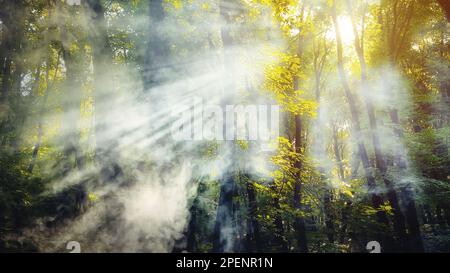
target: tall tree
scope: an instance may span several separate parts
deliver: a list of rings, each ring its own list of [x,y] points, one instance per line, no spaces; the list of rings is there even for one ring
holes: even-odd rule
[[[337,18],[336,3],[337,2],[333,1],[332,12],[332,19],[336,35],[337,55],[337,62],[338,70],[345,93],[350,109],[352,125],[355,135],[355,140],[357,147],[359,156],[363,165],[371,199],[372,205],[376,210],[377,220],[384,225],[388,225],[389,221],[385,212],[380,209],[383,202],[382,198],[377,191],[377,187],[375,179],[371,171],[371,166],[366,148],[361,135],[361,130],[359,113],[356,105],[356,101],[349,86],[344,66],[343,50],[341,34]],[[386,245],[390,245],[388,239],[380,235],[378,239]]]
[[[106,129],[108,125],[108,115],[110,108],[110,98],[114,93],[114,76],[112,68],[113,62],[113,54],[110,43],[108,34],[104,8],[100,0],[85,0],[86,11],[90,20],[90,30],[89,37],[92,49],[92,53],[94,80],[94,84],[95,122],[94,129],[96,140],[96,151],[97,161],[100,161],[110,147],[112,139],[110,140]]]
[[[146,51],[144,57],[144,66],[143,70],[144,90],[147,90],[160,84],[167,80],[168,80],[168,75],[172,68],[170,61],[170,49],[166,31],[164,28],[166,25],[166,13],[164,9],[163,0],[148,0],[149,16],[149,29],[153,30],[149,32]]]
[[[363,95],[367,111],[372,137],[372,142],[374,149],[376,166],[382,177],[387,189],[387,197],[392,207],[394,216],[394,229],[401,243],[402,247],[406,247],[407,239],[406,228],[404,216],[401,210],[396,192],[392,181],[387,176],[387,167],[377,131],[378,131],[376,117],[374,107],[369,95]],[[367,76],[367,66],[364,54],[364,45],[363,41],[364,37],[360,38],[353,13],[353,9],[350,0],[346,1],[348,12],[350,15],[354,38],[354,45],[359,61],[361,73],[362,90],[367,93],[371,91]]]
[[[2,23],[2,42],[0,45],[0,74],[2,77],[2,81],[0,97],[0,132],[10,137],[8,139],[2,138],[3,145],[7,139],[17,153],[18,147],[17,141],[20,136],[12,134],[14,130],[21,126],[20,119],[20,113],[18,108],[20,104],[20,91],[23,74],[23,60],[21,56],[23,50],[25,39],[24,35],[25,29],[25,13],[27,5],[23,0],[2,3],[2,11],[0,11],[0,19]]]
[[[222,175],[219,181],[220,185],[220,189],[218,205],[214,230],[213,252],[228,252],[232,251],[233,246],[236,234],[236,231],[233,227],[233,200],[236,184],[236,177],[238,173],[236,167],[236,161],[232,159],[230,164]],[[229,81],[224,87],[225,94],[222,105],[232,104],[236,92],[233,71],[234,61],[234,53],[232,49],[234,42],[231,32],[232,20],[232,14],[236,7],[230,2],[220,0],[219,4],[221,23],[221,27],[220,31],[223,46],[224,64],[224,77]],[[237,147],[235,141],[229,140],[225,142],[226,149],[230,150],[231,153],[234,157]],[[229,126],[234,126],[234,124],[224,124],[224,133]]]

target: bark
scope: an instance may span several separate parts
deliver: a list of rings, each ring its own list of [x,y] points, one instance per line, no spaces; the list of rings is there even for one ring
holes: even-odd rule
[[[3,37],[0,50],[4,52],[0,53],[2,67],[0,67],[2,76],[2,80],[0,98],[0,117],[3,117],[0,121],[0,131],[5,135],[12,135],[12,137],[4,136],[2,140],[2,145],[9,141],[13,152],[18,152],[18,148],[20,135],[20,129],[22,125],[23,115],[18,109],[20,94],[20,85],[22,78],[22,56],[21,56],[23,44],[23,31],[25,28],[25,13],[26,3],[22,0],[16,0],[3,4],[1,15]],[[13,130],[18,130],[14,134],[10,134]]]

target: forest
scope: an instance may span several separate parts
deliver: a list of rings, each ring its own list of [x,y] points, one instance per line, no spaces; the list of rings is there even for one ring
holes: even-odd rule
[[[425,252],[450,252],[450,0],[0,0],[0,252],[110,252],[282,253]]]

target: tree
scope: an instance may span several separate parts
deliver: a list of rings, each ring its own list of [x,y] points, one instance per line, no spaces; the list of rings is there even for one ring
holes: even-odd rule
[[[388,225],[389,221],[384,211],[379,210],[383,203],[382,198],[376,191],[376,183],[370,169],[371,165],[369,161],[367,150],[361,136],[361,128],[359,120],[359,114],[356,105],[355,99],[350,89],[344,68],[342,43],[339,25],[337,20],[336,3],[333,1],[332,13],[332,17],[336,35],[337,53],[337,62],[339,74],[350,109],[353,127],[356,134],[355,138],[359,155],[365,172],[365,176],[368,184],[372,204],[375,209],[377,209],[377,220],[383,224]],[[383,238],[382,242],[388,245],[388,239]]]
[[[233,159],[231,163],[227,168],[219,181],[220,189],[214,232],[213,252],[228,252],[232,251],[234,242],[234,236],[236,236],[236,231],[234,227],[233,206],[233,198],[236,191],[236,181],[235,181],[237,174],[236,164]],[[219,7],[220,11],[220,15],[223,21],[220,31],[222,41],[224,58],[224,71],[225,77],[229,80],[230,84],[223,86],[227,93],[222,104],[225,105],[233,102],[235,91],[236,93],[233,72],[234,58],[233,53],[230,49],[234,43],[230,29],[232,17],[233,7],[228,5],[223,1],[220,1]],[[232,154],[236,153],[236,143],[233,141],[227,141],[226,148],[230,149]],[[231,124],[224,124],[225,128]]]

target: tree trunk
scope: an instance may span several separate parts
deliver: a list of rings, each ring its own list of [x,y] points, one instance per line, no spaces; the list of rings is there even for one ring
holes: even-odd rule
[[[341,36],[337,20],[336,8],[336,4],[334,1],[332,12],[332,18],[335,30],[336,36],[338,66],[338,70],[345,93],[350,109],[352,124],[358,149],[358,153],[364,169],[372,204],[377,211],[376,213],[378,222],[387,226],[389,225],[389,221],[385,212],[378,209],[380,208],[383,202],[381,197],[377,192],[377,186],[373,175],[371,171],[371,167],[366,148],[362,139],[361,133],[361,129],[359,121],[359,114],[356,105],[355,99],[350,89],[344,68],[343,57],[343,52]],[[383,235],[379,235],[377,239],[382,241],[382,244],[386,246],[390,244],[389,240]]]
[[[10,85],[11,65],[11,60],[8,53],[6,53],[6,55],[2,71],[2,92],[0,98],[0,103],[5,104],[6,104],[11,84]]]
[[[298,250],[301,252],[306,253],[308,252],[308,246],[306,234],[306,228],[304,218],[301,214],[302,212],[302,182],[301,178],[302,166],[301,158],[294,163],[294,166],[297,170],[294,187],[293,201],[293,205],[297,214],[294,222],[294,226],[296,233]],[[303,142],[302,135],[302,123],[300,113],[296,113],[294,116],[295,134],[294,149],[297,154],[301,155]],[[297,49],[297,57],[302,59],[303,51],[303,34],[299,33]],[[294,75],[293,82],[293,92],[297,91],[299,88],[299,77]],[[300,20],[303,21],[304,19],[304,3],[301,9]]]
[[[144,69],[143,74],[144,86],[144,90],[147,91],[167,80],[170,73],[170,66],[169,59],[170,49],[166,31],[164,28],[166,15],[163,5],[164,0],[149,0],[149,11],[150,23],[149,28],[150,30],[147,45],[146,53],[144,57]]]
[[[325,223],[326,231],[327,236],[330,243],[334,243],[334,217],[332,209],[332,199],[333,191],[329,187],[327,182],[326,175],[325,171],[323,167],[319,166],[318,169],[322,183],[325,183],[325,191],[323,200],[324,204]],[[314,39],[313,42],[313,64],[315,80],[315,93],[316,101],[320,104],[320,91],[321,77],[326,58],[328,51],[326,44],[324,44],[324,52],[320,56],[320,42],[316,49]],[[326,150],[324,138],[322,132],[318,132],[316,136],[317,144],[319,151],[319,160],[325,159]],[[327,39],[324,37],[320,37],[325,41]]]
[[[43,129],[42,120],[44,116],[45,109],[48,98],[49,93],[51,89],[50,82],[49,74],[51,67],[51,59],[49,55],[46,64],[46,70],[45,75],[46,88],[43,103],[42,103],[39,115],[40,115],[40,119],[38,123],[38,133],[37,140],[34,146],[33,145],[32,158],[27,170],[30,173],[32,173],[36,163],[40,147],[42,143]],[[55,72],[54,77],[52,81],[52,86],[56,82],[56,78],[58,74],[60,62],[60,50],[57,56],[57,60],[55,68]],[[50,49],[48,55],[51,51]]]
[[[445,224],[445,220],[442,214],[443,211],[442,210],[441,206],[437,205],[435,210],[436,212],[436,218],[439,226],[441,230],[445,230],[446,228]]]
[[[195,237],[197,230],[196,231],[197,221],[197,208],[195,202],[190,211],[191,216],[188,227],[187,240],[187,248],[186,248],[188,252],[195,252],[197,249],[197,244],[196,235]]]
[[[450,227],[450,208],[448,205],[443,208],[444,210],[444,214],[446,223],[449,229]]]
[[[20,134],[19,130],[13,134],[9,134],[14,130],[22,127],[22,117],[21,112],[17,109],[20,98],[20,86],[22,78],[22,66],[23,58],[19,55],[22,53],[23,41],[23,34],[25,19],[24,15],[26,6],[23,0],[10,1],[2,6],[1,16],[3,37],[0,50],[5,51],[0,54],[2,58],[1,66],[2,81],[0,99],[0,117],[3,117],[0,121],[0,132],[5,135],[12,135],[12,137],[3,137],[2,144],[6,143],[10,140],[10,146],[12,147],[12,151],[17,152],[19,143]]]
[[[220,188],[219,199],[214,230],[213,252],[219,253],[232,251],[235,234],[235,230],[233,228],[233,208],[234,178],[234,173],[226,173],[223,179],[220,180]]]
[[[242,203],[242,199],[238,199],[239,196],[243,195],[242,193],[241,184],[235,183],[235,189],[233,195],[233,199],[235,199],[238,201],[233,202],[233,229],[236,230],[236,235],[234,242],[234,252],[240,253],[244,252],[249,252],[248,236],[246,236],[246,232],[248,229],[248,225],[246,231],[244,217],[242,213],[245,209],[241,208]]]
[[[341,197],[344,201],[344,205],[341,212],[341,226],[340,231],[339,242],[343,244],[347,235],[348,221],[350,216],[352,203],[351,199],[343,194],[342,193]],[[343,160],[339,146],[339,141],[337,133],[337,126],[333,125],[333,129],[332,144],[335,158],[337,163],[338,169],[338,175],[341,180],[344,181],[346,180],[342,161]],[[351,234],[349,237],[352,238]],[[357,162],[359,163],[359,159]]]
[[[324,202],[325,220],[325,224],[327,237],[329,242],[332,244],[335,242],[334,227],[334,219],[332,207],[332,191],[328,189],[326,189],[324,195]]]
[[[288,245],[285,236],[285,232],[283,224],[283,220],[279,211],[280,210],[280,206],[278,197],[274,197],[272,200],[273,202],[273,206],[275,210],[275,214],[274,221],[275,229],[276,231],[274,235],[276,245],[280,247],[280,252],[288,252]],[[274,186],[272,186],[272,190],[275,190]]]
[[[402,187],[402,200],[404,201],[406,210],[406,220],[408,227],[409,235],[408,233],[409,241],[409,245],[412,251],[417,252],[423,252],[424,250],[421,235],[420,226],[418,220],[416,205],[414,199],[414,195],[410,183],[406,183],[406,185]],[[391,120],[394,125],[394,133],[400,141],[403,139],[403,133],[401,129],[397,110],[393,108],[390,112],[390,116]],[[396,156],[400,170],[405,171],[407,168],[405,156],[403,149],[399,149]]]
[[[87,6],[87,10],[90,15],[92,32],[91,30],[90,41],[92,46],[94,83],[94,100],[95,106],[94,111],[95,121],[94,126],[96,142],[96,161],[100,161],[101,159],[109,148],[113,141],[107,133],[108,123],[107,125],[108,115],[111,106],[107,98],[113,94],[114,84],[113,76],[111,70],[113,54],[109,41],[103,7],[100,0],[86,0]]]
[[[20,38],[23,27],[21,23],[24,18],[21,13],[23,12],[23,5],[22,0],[18,0],[16,1],[11,1],[3,6],[2,9],[5,10],[1,13],[2,29],[2,39],[0,56],[2,57],[1,61],[2,67],[2,88],[0,96],[0,103],[7,103],[7,99],[13,84],[13,80],[11,76],[14,75],[12,69],[12,63],[19,59],[16,53],[19,51],[20,43]]]
[[[301,215],[297,215],[295,219],[295,224],[294,226],[296,230],[298,247],[299,251],[304,253],[308,252],[308,251],[305,222],[304,221],[304,217]],[[294,207],[297,213],[302,213],[302,195],[301,197],[302,183],[300,174],[301,166],[302,168],[300,159],[294,164],[298,171],[299,172],[295,182],[294,189],[294,193],[293,197]],[[300,154],[301,153],[302,125],[300,115],[295,115],[295,151]]]
[[[248,216],[250,221],[248,226],[249,246],[249,252],[262,252],[262,247],[260,239],[260,228],[259,223],[257,219],[258,204],[257,204],[255,188],[247,175],[245,175],[246,183],[246,187],[248,199],[248,211],[249,215]]]
[[[367,110],[372,137],[372,141],[374,149],[376,166],[383,178],[384,183],[387,189],[387,196],[392,208],[394,216],[394,230],[400,241],[402,248],[406,247],[407,239],[405,219],[401,210],[396,192],[393,184],[387,177],[387,168],[382,151],[377,131],[377,123],[373,105],[368,95],[363,95]],[[346,0],[347,7],[350,14],[353,29],[355,50],[357,54],[361,70],[361,78],[363,91],[367,92],[370,89],[367,80],[367,67],[362,46],[362,36],[360,41],[356,25],[355,20],[352,14],[353,9],[349,0]]]
[[[231,158],[231,164],[225,172],[219,181],[220,185],[220,193],[215,225],[214,232],[213,252],[229,252],[233,250],[233,244],[236,231],[233,227],[233,195],[236,184],[235,180],[237,175],[238,175],[236,163],[236,158]],[[224,77],[230,80],[230,84],[224,87],[227,92],[222,103],[224,105],[232,105],[235,91],[234,75],[233,72],[234,56],[229,51],[234,43],[230,33],[231,19],[231,11],[229,6],[224,1],[220,1],[220,14],[223,20],[224,25],[221,26],[221,33],[224,56]],[[233,141],[226,141],[225,145],[230,149],[233,156],[236,154],[236,143]],[[231,124],[224,124],[224,126],[235,126]]]
[[[332,138],[333,144],[333,149],[334,153],[338,168],[338,173],[339,177],[343,182],[345,179],[344,168],[343,164],[343,160],[340,149],[339,148],[339,141],[338,137],[337,126],[333,125],[333,134]]]
[[[62,138],[64,158],[62,162],[63,166],[62,173],[64,177],[75,167],[82,168],[81,155],[79,144],[79,136],[78,123],[80,116],[81,94],[81,83],[79,78],[77,77],[79,68],[76,59],[77,57],[71,52],[69,48],[62,48],[62,54],[66,71],[66,77],[64,86],[65,88],[65,93],[62,100],[64,111],[65,109],[62,120]]]

